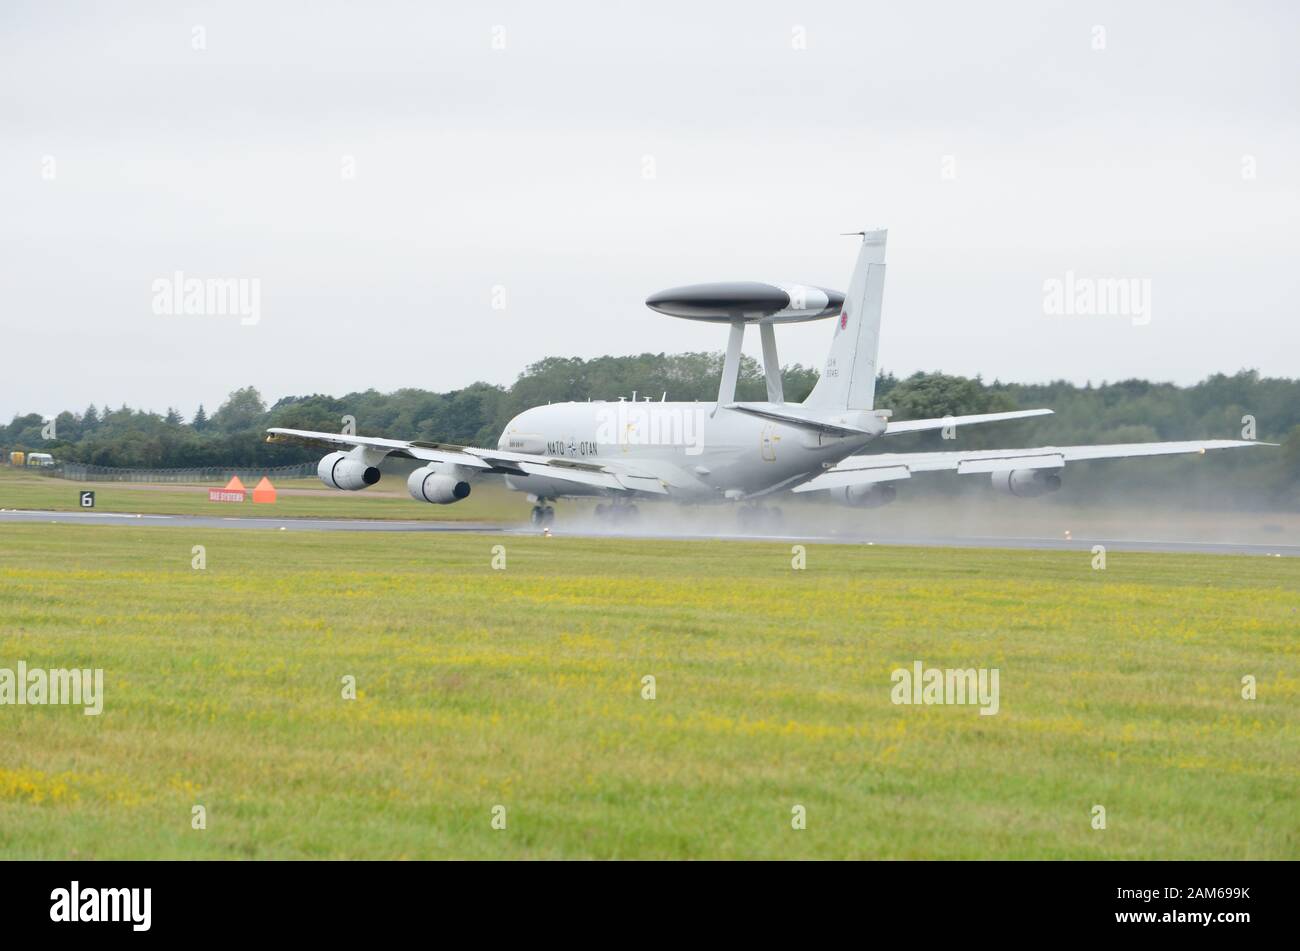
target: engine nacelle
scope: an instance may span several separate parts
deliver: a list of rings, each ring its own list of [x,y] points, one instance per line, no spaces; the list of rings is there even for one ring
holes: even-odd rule
[[[469,483],[430,467],[414,470],[408,478],[407,486],[409,493],[414,500],[438,504],[450,504],[468,497],[472,489]]]
[[[325,485],[332,488],[350,491],[355,491],[377,483],[380,479],[381,474],[378,468],[349,457],[346,453],[340,451],[324,456],[318,465],[318,476]]]
[[[897,496],[897,489],[892,485],[885,483],[868,483],[848,486],[833,492],[837,499],[855,507],[870,508],[882,507],[894,501]]]
[[[990,476],[995,489],[1020,498],[1034,498],[1059,490],[1062,484],[1062,480],[1058,470],[1050,469],[1020,469],[1016,470],[994,471]]]

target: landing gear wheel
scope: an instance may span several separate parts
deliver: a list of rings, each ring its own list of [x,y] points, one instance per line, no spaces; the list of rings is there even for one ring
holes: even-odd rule
[[[532,510],[530,517],[530,522],[534,527],[543,528],[550,526],[554,522],[555,516],[553,507],[546,505],[536,505]]]
[[[594,512],[596,516],[614,526],[620,525],[637,519],[639,515],[636,505],[619,503],[607,504],[596,504]]]
[[[747,532],[779,531],[783,525],[783,514],[780,508],[766,508],[755,505],[746,505],[741,507],[736,511],[740,529]]]

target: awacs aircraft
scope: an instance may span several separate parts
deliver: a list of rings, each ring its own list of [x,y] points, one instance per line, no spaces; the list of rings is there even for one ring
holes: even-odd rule
[[[890,410],[873,408],[885,268],[886,231],[865,231],[847,293],[812,286],[756,283],[716,283],[677,288],[654,294],[646,302],[651,309],[673,316],[728,325],[729,339],[716,403],[621,400],[558,403],[528,409],[509,422],[495,449],[274,428],[267,441],[303,443],[333,450],[320,461],[318,475],[328,487],[357,491],[380,481],[380,464],[387,456],[417,461],[406,485],[413,500],[446,505],[468,497],[475,479],[498,477],[533,501],[532,522],[542,527],[554,520],[554,500],[598,496],[597,514],[619,520],[635,514],[637,501],[657,499],[688,503],[739,502],[742,522],[752,525],[775,519],[779,512],[763,505],[783,493],[828,492],[842,503],[870,508],[895,499],[895,484],[919,472],[946,470],[988,476],[996,490],[1027,499],[1059,490],[1064,466],[1073,461],[1189,453],[1261,445],[1252,441],[1214,440],[907,453],[863,453],[867,446],[895,435],[1051,414],[1043,409],[892,422]],[[775,325],[834,318],[834,335],[821,377],[803,404],[785,402],[775,339]],[[749,324],[760,330],[768,400],[742,403],[734,399],[744,336]]]

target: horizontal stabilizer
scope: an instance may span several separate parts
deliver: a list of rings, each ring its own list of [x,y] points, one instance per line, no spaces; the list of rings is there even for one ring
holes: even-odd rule
[[[1052,409],[1034,409],[984,414],[978,414],[958,416],[949,416],[938,419],[930,419],[890,422],[885,435],[891,435],[943,429],[949,427],[1013,420],[1054,414]]]
[[[798,415],[792,412],[784,412],[772,409],[767,406],[758,406],[751,404],[732,403],[725,405],[727,409],[813,431],[839,436],[871,437],[876,434],[869,430],[826,421],[815,418]]]

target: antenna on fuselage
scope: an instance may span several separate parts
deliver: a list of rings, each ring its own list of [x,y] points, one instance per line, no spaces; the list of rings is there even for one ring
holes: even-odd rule
[[[759,324],[768,401],[777,405],[785,402],[774,332],[774,324],[810,321],[839,315],[844,301],[844,293],[819,287],[753,282],[721,282],[674,288],[656,293],[646,299],[647,306],[659,313],[689,319],[729,324],[729,333],[717,401],[713,411],[735,401],[745,331],[747,324]]]

